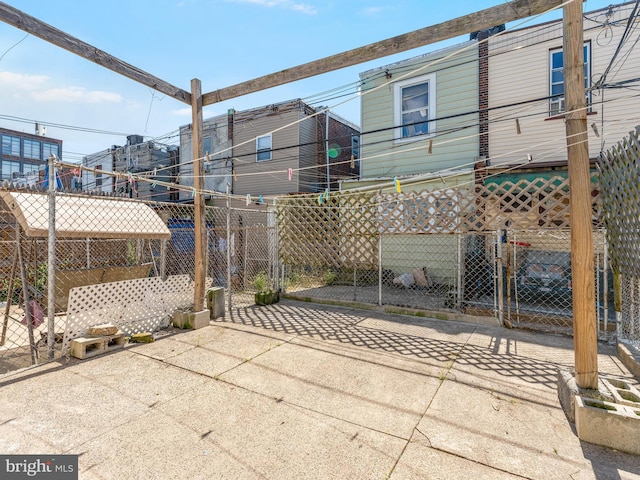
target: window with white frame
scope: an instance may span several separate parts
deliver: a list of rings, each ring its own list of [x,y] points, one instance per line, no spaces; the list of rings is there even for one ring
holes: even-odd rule
[[[267,161],[272,159],[272,135],[270,134],[256,138],[256,161]]]
[[[395,83],[394,87],[394,122],[397,127],[395,135],[396,140],[431,134],[435,132],[436,103],[435,99],[436,85],[436,74],[429,74]]]
[[[555,116],[565,112],[564,79],[564,57],[562,48],[550,51],[549,64],[549,87],[550,101],[549,116]],[[584,54],[584,69],[586,96],[586,102],[588,107],[591,102],[591,95],[589,90],[591,77],[590,68],[591,64],[590,59],[590,44],[586,43],[583,50]]]

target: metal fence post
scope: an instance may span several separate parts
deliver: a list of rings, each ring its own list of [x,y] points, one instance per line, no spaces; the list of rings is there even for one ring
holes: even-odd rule
[[[55,287],[56,243],[55,220],[56,216],[55,211],[55,189],[56,185],[55,168],[55,155],[51,155],[48,160],[49,164],[48,172],[49,176],[48,181],[48,206],[49,210],[48,227],[48,275],[47,279],[48,287],[47,312],[48,330],[47,340],[48,350],[48,361],[54,360],[55,336]],[[89,245],[87,242],[87,264],[89,264]],[[33,342],[33,334],[30,327],[30,341]],[[25,309],[28,310],[29,306],[27,305],[25,296]],[[26,283],[23,283],[23,288],[26,288]],[[27,317],[30,323],[33,320]]]
[[[603,281],[602,279],[603,287],[603,296],[602,301],[604,306],[603,319],[603,327],[605,332],[605,336],[608,329],[608,312],[609,308],[608,287],[608,245],[606,231],[603,236]]]
[[[498,314],[498,318],[500,325],[504,325],[504,311],[503,284],[502,259],[502,230],[498,230],[496,237],[496,244],[495,251],[496,259],[495,263],[497,271],[497,294]]]
[[[378,305],[382,307],[382,283],[383,279],[382,256],[382,234],[378,234],[378,274],[379,278],[378,285]]]
[[[457,280],[457,291],[456,308],[460,311],[462,306],[463,284],[463,275],[464,263],[462,243],[462,238],[461,234],[457,233],[456,235],[457,239]]]
[[[226,247],[227,269],[227,277],[228,299],[228,311],[231,312],[232,308],[232,295],[231,272],[231,216],[230,193],[230,186],[227,182],[227,196],[226,227],[227,225],[226,234]]]
[[[162,239],[160,245],[160,275],[162,280],[166,280],[167,276],[166,270],[167,250],[167,239]]]

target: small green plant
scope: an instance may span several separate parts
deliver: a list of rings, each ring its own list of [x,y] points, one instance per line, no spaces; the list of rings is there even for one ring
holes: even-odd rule
[[[254,279],[253,284],[255,290],[259,292],[266,292],[268,288],[269,281],[267,275],[264,273],[258,273]]]
[[[258,305],[268,305],[279,301],[279,291],[274,291],[270,288],[268,276],[264,273],[258,273],[254,279],[253,284],[256,291],[255,296],[255,303]]]
[[[323,279],[326,285],[331,285],[335,282],[337,275],[334,271],[330,270],[326,270],[323,274]]]

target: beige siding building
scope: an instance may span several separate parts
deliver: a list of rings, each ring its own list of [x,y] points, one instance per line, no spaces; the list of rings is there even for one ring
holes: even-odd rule
[[[332,186],[337,189],[337,180],[350,176],[357,176],[357,172],[345,172],[342,166],[351,154],[351,137],[360,135],[357,126],[333,114],[329,114],[329,134],[327,138],[325,114],[321,107],[317,110],[298,99],[252,109],[241,111],[230,110],[227,115],[205,120],[203,129],[204,149],[209,152],[205,166],[205,188],[213,198],[216,192],[226,193],[226,185],[230,184],[232,195],[251,196],[252,200],[286,194],[324,191],[327,186],[327,145],[339,145],[340,156],[330,159],[330,175]],[[180,128],[181,142],[180,185],[193,186],[193,171],[192,136],[190,124]],[[192,196],[188,189],[181,193],[181,199],[186,200]]]
[[[556,165],[566,164],[567,155],[565,134],[562,62],[563,31],[561,20],[512,31],[489,39],[489,153],[491,166],[513,166],[528,162],[527,154],[531,155],[533,166]],[[633,2],[585,14],[584,26],[586,83],[589,90],[588,97],[589,152],[591,159],[596,158],[602,149],[608,149],[622,139],[638,122],[640,102],[636,91],[627,89],[635,85],[626,81],[640,78],[640,50],[634,48],[633,39],[625,44],[617,58],[613,60],[632,9]],[[598,83],[612,61],[612,66],[601,87]]]

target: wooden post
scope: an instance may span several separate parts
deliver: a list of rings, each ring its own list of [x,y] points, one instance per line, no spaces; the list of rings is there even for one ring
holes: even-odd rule
[[[584,47],[582,4],[582,0],[575,0],[564,6],[564,63],[568,168],[570,188],[571,252],[575,364],[575,379],[579,388],[597,389],[598,381],[594,275],[591,195],[586,110],[583,51]]]
[[[194,235],[195,239],[194,294],[194,312],[198,312],[204,309],[205,279],[205,260],[204,256],[206,239],[206,225],[203,188],[203,177],[204,173],[203,164],[203,143],[202,139],[203,129],[201,82],[197,79],[191,79],[192,129],[193,171],[193,186],[195,190],[194,203]]]

